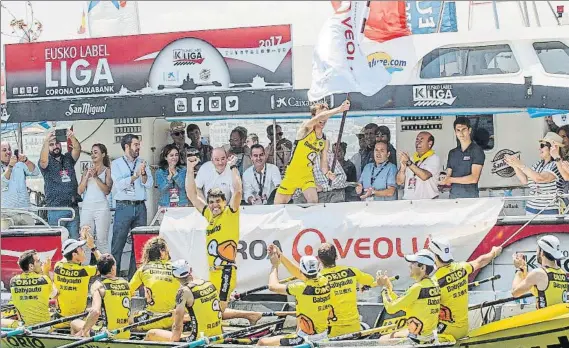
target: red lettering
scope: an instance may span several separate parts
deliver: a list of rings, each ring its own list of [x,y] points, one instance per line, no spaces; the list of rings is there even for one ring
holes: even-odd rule
[[[342,248],[342,246],[338,239],[333,239],[334,244],[336,247],[339,253],[341,258],[346,258],[348,252],[353,241],[353,239],[351,238],[349,238],[346,243],[345,248]]]
[[[345,25],[351,29],[352,29],[352,25],[350,24],[351,18],[352,17],[348,17],[341,22],[341,23]]]
[[[374,255],[378,258],[381,259],[386,259],[390,257],[393,253],[393,244],[391,240],[385,237],[380,237],[374,241],[373,246]],[[380,250],[379,245],[381,242],[385,242],[387,245],[387,251],[385,254],[381,254],[379,248]]]
[[[347,53],[351,55],[355,53],[355,46],[353,42],[349,41],[346,45],[346,49]]]
[[[347,58],[348,60],[352,60],[355,58],[353,57],[348,56]],[[350,69],[352,69],[353,70],[351,66]]]
[[[369,244],[371,239],[367,238],[362,238],[357,240],[356,241],[354,251],[357,257],[362,258],[370,258],[370,254],[369,252],[370,248]],[[362,251],[367,251],[367,254],[363,254]],[[368,245],[362,245],[362,243],[366,243]]]
[[[351,40],[355,39],[354,38],[353,31],[351,30],[346,30],[345,33],[345,38]]]

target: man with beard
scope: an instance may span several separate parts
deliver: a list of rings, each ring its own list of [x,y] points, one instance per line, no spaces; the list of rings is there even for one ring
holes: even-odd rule
[[[191,142],[190,146],[198,151],[197,157],[200,159],[200,163],[196,167],[196,174],[202,164],[212,160],[212,155],[213,147],[209,145],[202,143],[201,135],[201,131],[198,125],[194,124],[189,124],[186,129],[187,135]],[[186,158],[184,157],[180,157],[181,161],[185,164]]]
[[[284,174],[286,167],[289,163],[291,158],[292,149],[293,145],[291,141],[283,137],[283,133],[284,134],[280,125],[276,125],[273,129],[273,125],[267,126],[267,136],[269,139],[270,143],[265,149],[267,156],[267,162],[274,164],[279,168],[281,174]],[[276,142],[276,158],[274,152],[275,149],[274,142]],[[276,129],[276,133],[273,134],[274,129]]]
[[[38,164],[44,180],[44,188],[46,203],[48,207],[72,207],[75,211],[75,218],[71,221],[62,221],[61,224],[68,229],[70,238],[79,238],[79,225],[78,196],[77,192],[78,188],[78,183],[74,167],[81,153],[81,146],[79,142],[75,137],[72,131],[67,130],[67,138],[71,140],[72,146],[72,150],[63,155],[61,145],[56,139],[54,131],[49,132],[45,138],[41,152]],[[60,218],[71,217],[71,212],[65,210],[60,211],[48,211],[48,223],[53,226],[57,226]]]
[[[151,172],[145,161],[139,157],[140,147],[140,142],[138,136],[131,134],[125,134],[120,142],[125,155],[114,160],[111,165],[111,174],[114,185],[114,198],[116,202],[115,219],[113,227],[113,233],[111,245],[111,251],[113,256],[117,262],[117,268],[120,273],[121,267],[120,267],[123,250],[130,230],[136,227],[146,225],[147,221],[147,214],[145,202],[147,198],[146,190],[153,188],[153,180]],[[134,252],[132,252],[129,269],[128,279],[131,279],[136,269]]]
[[[374,162],[374,153],[375,145],[377,141],[377,134],[379,126],[374,123],[369,123],[364,127],[363,131],[363,135],[366,147],[361,153],[360,168],[360,176],[366,165]],[[358,174],[358,180],[360,177]]]
[[[237,159],[237,165],[240,175],[243,175],[244,171],[252,166],[252,161],[250,155],[250,150],[245,144],[247,137],[244,127],[237,127],[230,133],[229,145],[224,146],[225,150],[229,153],[235,155]]]

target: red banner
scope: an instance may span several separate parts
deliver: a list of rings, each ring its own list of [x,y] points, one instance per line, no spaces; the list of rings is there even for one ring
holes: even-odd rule
[[[292,43],[289,25],[139,35],[115,37],[6,45],[5,58],[7,96],[9,100],[26,98],[99,95],[152,94],[169,92],[242,89],[292,88]]]

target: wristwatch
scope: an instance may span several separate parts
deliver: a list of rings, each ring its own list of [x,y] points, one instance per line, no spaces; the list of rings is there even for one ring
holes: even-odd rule
[[[94,253],[97,249],[96,245],[95,247],[91,248],[91,252]]]
[[[557,162],[561,161],[561,157],[556,157],[558,158],[553,158],[554,161]]]
[[[231,167],[230,165],[230,170],[231,170],[235,168],[236,169],[238,169],[238,166],[236,165],[232,165]]]
[[[406,163],[407,166],[410,166],[414,163],[410,160],[408,160]]]

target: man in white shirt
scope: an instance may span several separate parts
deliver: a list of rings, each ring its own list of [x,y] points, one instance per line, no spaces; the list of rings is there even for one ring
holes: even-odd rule
[[[212,152],[212,160],[203,164],[200,168],[195,179],[198,190],[198,193],[204,201],[208,191],[213,188],[220,188],[224,193],[227,201],[230,201],[233,193],[232,178],[231,170],[227,165],[227,154],[224,148],[219,148],[215,148]]]
[[[416,136],[415,147],[417,152],[411,157],[408,153],[404,152],[399,156],[401,165],[396,177],[396,181],[398,185],[404,185],[404,194],[403,199],[407,200],[430,199],[439,197],[438,182],[439,174],[441,170],[441,163],[440,158],[436,155],[432,149],[435,141],[434,136],[428,132],[421,132]]]
[[[266,162],[265,150],[263,146],[259,144],[254,144],[251,148],[251,155],[253,162],[253,166],[248,168],[243,175],[243,184],[244,198],[247,203],[252,205],[267,204],[267,199],[280,183],[282,179],[280,173],[279,168],[275,165]]]

